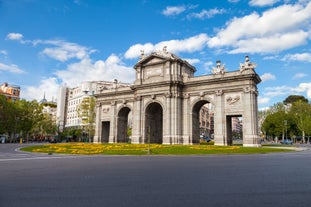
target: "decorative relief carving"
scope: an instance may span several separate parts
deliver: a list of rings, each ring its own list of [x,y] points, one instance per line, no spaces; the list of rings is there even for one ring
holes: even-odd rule
[[[113,106],[116,105],[116,101],[111,101],[111,105]]]
[[[102,109],[103,114],[104,113],[108,113],[110,111],[110,107],[108,106],[104,106]]]
[[[216,90],[215,93],[217,96],[221,96],[223,93],[223,91],[221,90]]]
[[[135,94],[134,97],[135,100],[138,101],[142,100],[142,96]]]
[[[172,97],[172,93],[170,92],[166,92],[165,95],[166,98],[171,98]]]
[[[200,92],[199,94],[201,98],[204,97],[205,93],[204,92]]]
[[[153,77],[164,76],[162,75],[162,71],[161,67],[160,69],[151,68],[153,69],[146,70],[145,73],[145,78],[148,78],[146,79]]]
[[[239,105],[240,103],[240,99],[241,99],[240,95],[236,95],[232,96],[230,95],[226,98],[227,104],[232,105]]]
[[[97,102],[96,105],[96,107],[101,107],[102,105],[102,103]]]
[[[190,94],[189,93],[185,93],[184,92],[183,97],[186,99],[190,98]]]
[[[258,95],[258,92],[256,87],[252,86],[250,87],[245,87],[244,90],[245,93],[253,93],[257,95]]]
[[[151,100],[152,98],[154,100],[156,97],[153,93],[151,96]]]

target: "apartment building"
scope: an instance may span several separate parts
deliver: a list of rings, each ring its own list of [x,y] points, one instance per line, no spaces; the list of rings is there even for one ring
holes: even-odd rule
[[[88,81],[82,82],[78,87],[71,88],[65,85],[60,87],[59,89],[57,101],[56,122],[58,126],[60,131],[62,131],[66,128],[78,128],[83,126],[82,120],[79,116],[77,111],[84,98],[92,96],[99,91],[127,86],[130,84],[121,83],[116,80],[112,82],[104,81]]]
[[[0,87],[0,94],[5,96],[8,100],[13,100],[11,101],[19,100],[20,98],[20,87],[15,85],[11,85],[5,82],[6,83],[3,83]]]

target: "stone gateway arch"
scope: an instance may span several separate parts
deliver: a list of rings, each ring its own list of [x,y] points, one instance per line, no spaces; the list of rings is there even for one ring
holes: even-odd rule
[[[132,131],[131,143],[137,144],[144,143],[179,144],[194,144],[199,142],[199,112],[201,107],[209,102],[212,106],[214,115],[214,137],[215,145],[232,145],[231,117],[243,117],[243,146],[260,146],[258,133],[257,104],[257,85],[261,80],[255,71],[256,64],[250,62],[248,56],[245,57],[245,62],[240,64],[240,69],[232,72],[226,72],[224,67],[219,60],[213,70],[213,74],[194,77],[195,68],[186,61],[169,52],[164,47],[163,51],[154,52],[146,57],[143,53],[141,58],[134,68],[136,72],[136,79],[133,84],[127,87],[118,87],[117,81],[114,89],[98,89],[99,93],[95,95],[96,99],[96,123],[94,143],[115,143],[128,141],[127,128],[131,119]]]

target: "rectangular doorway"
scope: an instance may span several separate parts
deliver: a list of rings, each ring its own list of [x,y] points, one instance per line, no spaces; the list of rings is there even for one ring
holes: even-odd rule
[[[105,121],[103,122],[102,123],[102,134],[101,132],[102,138],[102,142],[108,143],[109,142],[110,128],[110,123],[109,121]]]

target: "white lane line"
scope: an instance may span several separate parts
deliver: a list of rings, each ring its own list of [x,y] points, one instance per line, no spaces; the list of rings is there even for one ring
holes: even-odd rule
[[[50,156],[52,157],[37,157],[21,158],[11,158],[1,159],[0,157],[0,162],[9,161],[15,161],[30,160],[37,160],[52,159],[67,158],[73,158],[84,157],[82,156],[70,156],[56,157]]]

